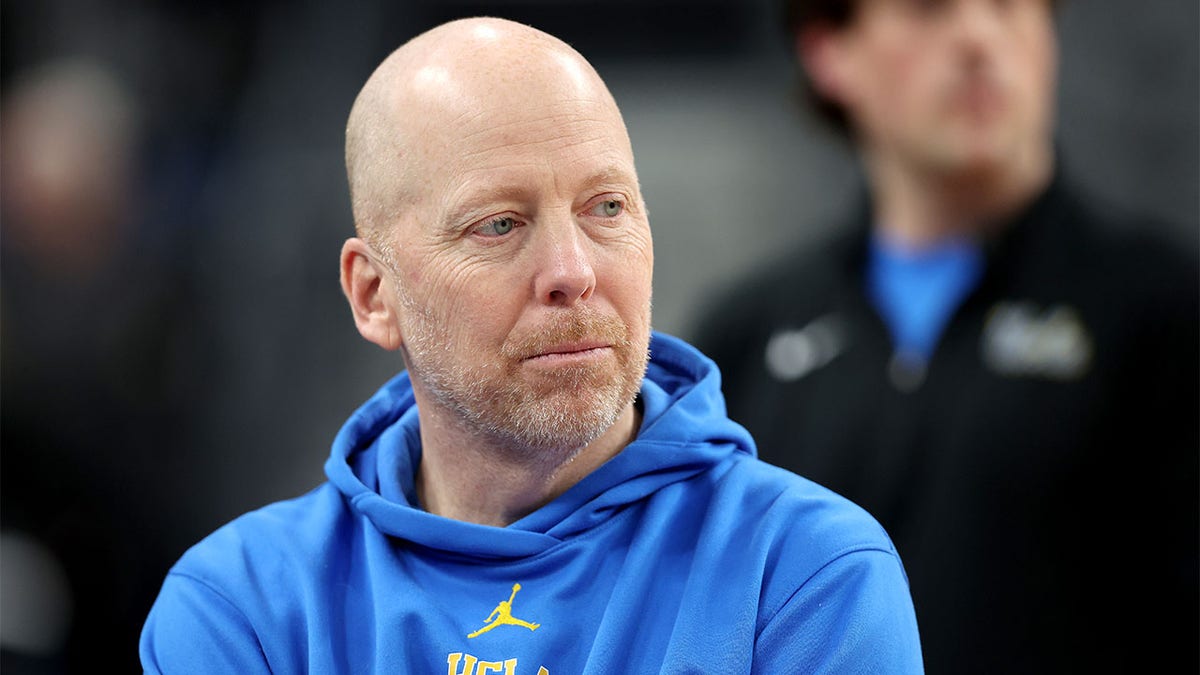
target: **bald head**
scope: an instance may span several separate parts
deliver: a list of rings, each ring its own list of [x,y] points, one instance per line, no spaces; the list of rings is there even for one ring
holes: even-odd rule
[[[405,43],[380,64],[359,93],[349,116],[346,135],[346,164],[357,234],[381,250],[390,248],[385,233],[405,214],[430,205],[439,171],[462,161],[459,142],[482,133],[500,130],[505,142],[522,143],[521,125],[541,116],[548,122],[564,114],[555,102],[569,102],[592,118],[607,117],[618,126],[626,147],[629,141],[615,103],[598,74],[579,53],[557,38],[528,26],[503,19],[476,18],[453,21],[436,27]]]

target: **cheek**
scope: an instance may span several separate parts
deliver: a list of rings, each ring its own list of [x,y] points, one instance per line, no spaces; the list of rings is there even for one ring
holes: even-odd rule
[[[945,60],[936,57],[932,50],[922,49],[915,45],[899,47],[885,54],[877,73],[879,88],[887,93],[890,110],[884,110],[885,114],[897,112],[916,111],[936,106],[940,98],[939,89],[945,79]]]
[[[1014,57],[1023,69],[1018,75],[1022,80],[1021,85],[1022,93],[1038,118],[1046,118],[1051,117],[1054,104],[1058,65],[1055,40],[1051,32],[1035,36],[1029,42],[1029,46]]]
[[[632,326],[643,328],[648,320],[647,312],[651,298],[653,270],[653,250],[647,229],[644,234],[630,240],[625,247],[615,252],[608,266],[612,301],[624,320]]]
[[[455,260],[441,255],[433,264],[413,265],[404,277],[410,291],[411,311],[420,312],[424,321],[434,324],[436,331],[455,343],[481,346],[502,339],[505,332],[504,317],[509,314],[516,295],[515,289],[508,287],[501,270],[492,269],[486,264]]]
[[[653,246],[648,225],[642,225],[636,229],[632,230],[627,238],[622,241],[620,249],[616,254],[619,258],[618,265],[624,268],[630,276],[635,276],[641,279],[648,279],[652,276],[653,266]]]
[[[870,125],[879,128],[887,128],[904,124],[904,119],[932,105],[935,99],[934,84],[939,66],[926,49],[922,49],[919,43],[907,42],[896,35],[892,39],[880,40],[870,45],[857,61],[855,68],[855,83],[851,94],[853,107],[857,108],[858,116]]]

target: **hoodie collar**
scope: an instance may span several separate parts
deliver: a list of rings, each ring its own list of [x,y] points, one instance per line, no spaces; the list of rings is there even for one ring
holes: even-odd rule
[[[407,372],[393,378],[349,418],[337,436],[325,470],[330,481],[342,493],[350,508],[384,533],[422,546],[474,558],[517,558],[538,554],[609,519],[612,515],[667,486],[710,469],[740,453],[754,455],[755,449],[746,430],[726,418],[718,371],[712,362],[681,340],[655,332],[651,341],[651,360],[639,394],[644,416],[637,438],[623,450],[551,502],[507,527],[499,528],[449,519],[425,512],[410,500],[421,451],[418,414]]]

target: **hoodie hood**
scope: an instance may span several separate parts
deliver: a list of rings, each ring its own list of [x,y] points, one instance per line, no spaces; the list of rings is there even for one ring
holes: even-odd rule
[[[720,389],[720,375],[714,363],[680,339],[653,332],[650,344],[651,357],[639,395],[644,414],[637,438],[615,456],[551,502],[511,525],[501,528],[448,519],[425,512],[412,502],[414,479],[421,455],[418,413],[407,373],[398,374],[352,415],[336,437],[325,470],[330,482],[340,491],[349,507],[381,532],[424,547],[471,558],[502,559],[536,555],[602,523],[626,506],[644,499],[664,487],[741,456],[754,456],[756,450],[746,429],[728,419]]]

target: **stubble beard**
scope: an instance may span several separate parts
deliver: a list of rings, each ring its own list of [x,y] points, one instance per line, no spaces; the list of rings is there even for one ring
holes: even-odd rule
[[[434,317],[405,298],[412,322],[404,341],[406,358],[411,377],[423,384],[439,407],[450,413],[461,429],[487,439],[489,443],[534,461],[563,462],[600,436],[612,426],[637,395],[648,363],[648,334],[631,336],[621,320],[583,307],[565,311],[562,317],[538,332],[504,342],[497,361],[472,366],[461,362],[464,351]],[[617,363],[615,369],[609,364],[573,364],[531,373],[524,371],[524,359],[555,345],[587,338],[610,343]]]

